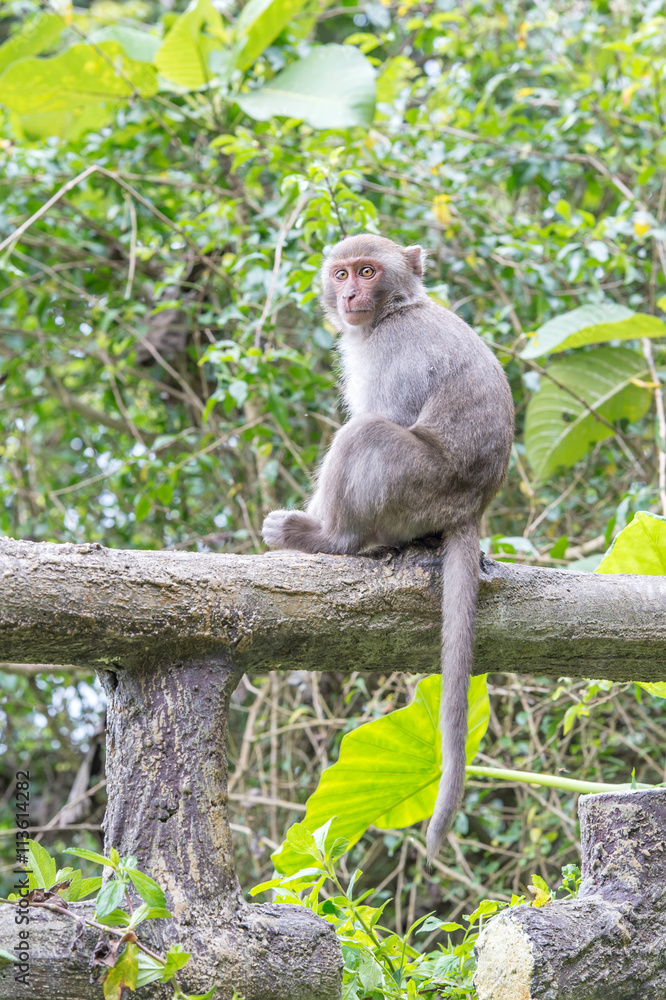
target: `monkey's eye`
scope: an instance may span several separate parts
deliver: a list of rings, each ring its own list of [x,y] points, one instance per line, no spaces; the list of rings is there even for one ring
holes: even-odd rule
[[[376,272],[374,268],[368,265],[362,267],[359,271],[359,275],[365,278],[369,278],[373,277]]]
[[[342,268],[335,271],[335,278],[340,281],[347,279],[348,274],[347,270]]]

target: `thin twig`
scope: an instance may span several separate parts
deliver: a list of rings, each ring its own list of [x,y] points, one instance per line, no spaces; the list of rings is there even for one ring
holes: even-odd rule
[[[254,347],[259,348],[264,324],[271,308],[277,285],[282,252],[285,243],[289,234],[310,196],[310,191],[301,196],[292,212],[280,228],[275,249],[275,254],[271,280],[262,312],[258,322],[254,337]]]
[[[133,200],[127,193],[126,200],[130,217],[131,227],[130,252],[127,281],[124,296],[125,300],[130,300],[136,265],[137,229],[137,218]]]

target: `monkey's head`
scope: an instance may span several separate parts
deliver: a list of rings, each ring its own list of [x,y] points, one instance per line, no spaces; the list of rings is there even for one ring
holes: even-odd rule
[[[388,239],[370,234],[362,234],[344,239],[334,246],[326,256],[322,268],[322,303],[330,320],[341,330],[351,326],[371,327],[394,309],[422,300],[426,295],[422,282],[422,277],[425,254],[420,246],[402,247]]]

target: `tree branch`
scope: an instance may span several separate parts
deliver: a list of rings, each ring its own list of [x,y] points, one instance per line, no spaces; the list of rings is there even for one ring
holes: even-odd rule
[[[0,575],[3,597],[0,606],[0,659],[16,663],[60,663],[118,670],[128,666],[231,654],[240,670],[259,672],[286,667],[297,669],[435,672],[440,668],[439,552],[417,545],[397,555],[334,556],[279,552],[259,556],[106,549],[99,545],[60,545],[0,539]],[[475,672],[505,671],[642,681],[666,680],[666,577],[608,576],[483,561],[475,654]]]

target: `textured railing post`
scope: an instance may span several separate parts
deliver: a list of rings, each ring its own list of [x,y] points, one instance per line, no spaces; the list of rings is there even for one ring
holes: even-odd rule
[[[578,805],[581,827],[583,880],[578,898],[552,902],[540,908],[522,906],[503,911],[489,922],[477,942],[478,967],[475,979],[479,1000],[662,1000],[666,994],[666,788],[643,791],[608,793],[584,796]]]
[[[113,845],[123,855],[132,853],[165,890],[173,921],[152,921],[142,927],[142,939],[159,949],[178,942],[193,956],[178,978],[187,993],[203,993],[218,982],[220,1000],[230,1000],[234,990],[246,1000],[335,1000],[341,995],[341,951],[332,927],[304,908],[269,904],[251,905],[243,899],[234,870],[227,810],[226,732],[229,697],[240,676],[229,657],[104,671],[103,680],[108,700],[107,749],[108,806],[104,825],[107,852]],[[0,1000],[77,1000],[101,996],[101,988],[88,982],[91,939],[65,963],[50,956],[55,941],[60,949],[75,940],[76,922],[52,912],[33,908],[30,943],[32,958],[29,989],[15,985],[12,966],[0,970]],[[0,945],[11,948],[13,914],[8,906],[0,907]],[[172,996],[172,991],[153,985],[141,992],[148,997]],[[89,913],[89,906],[72,907]]]

